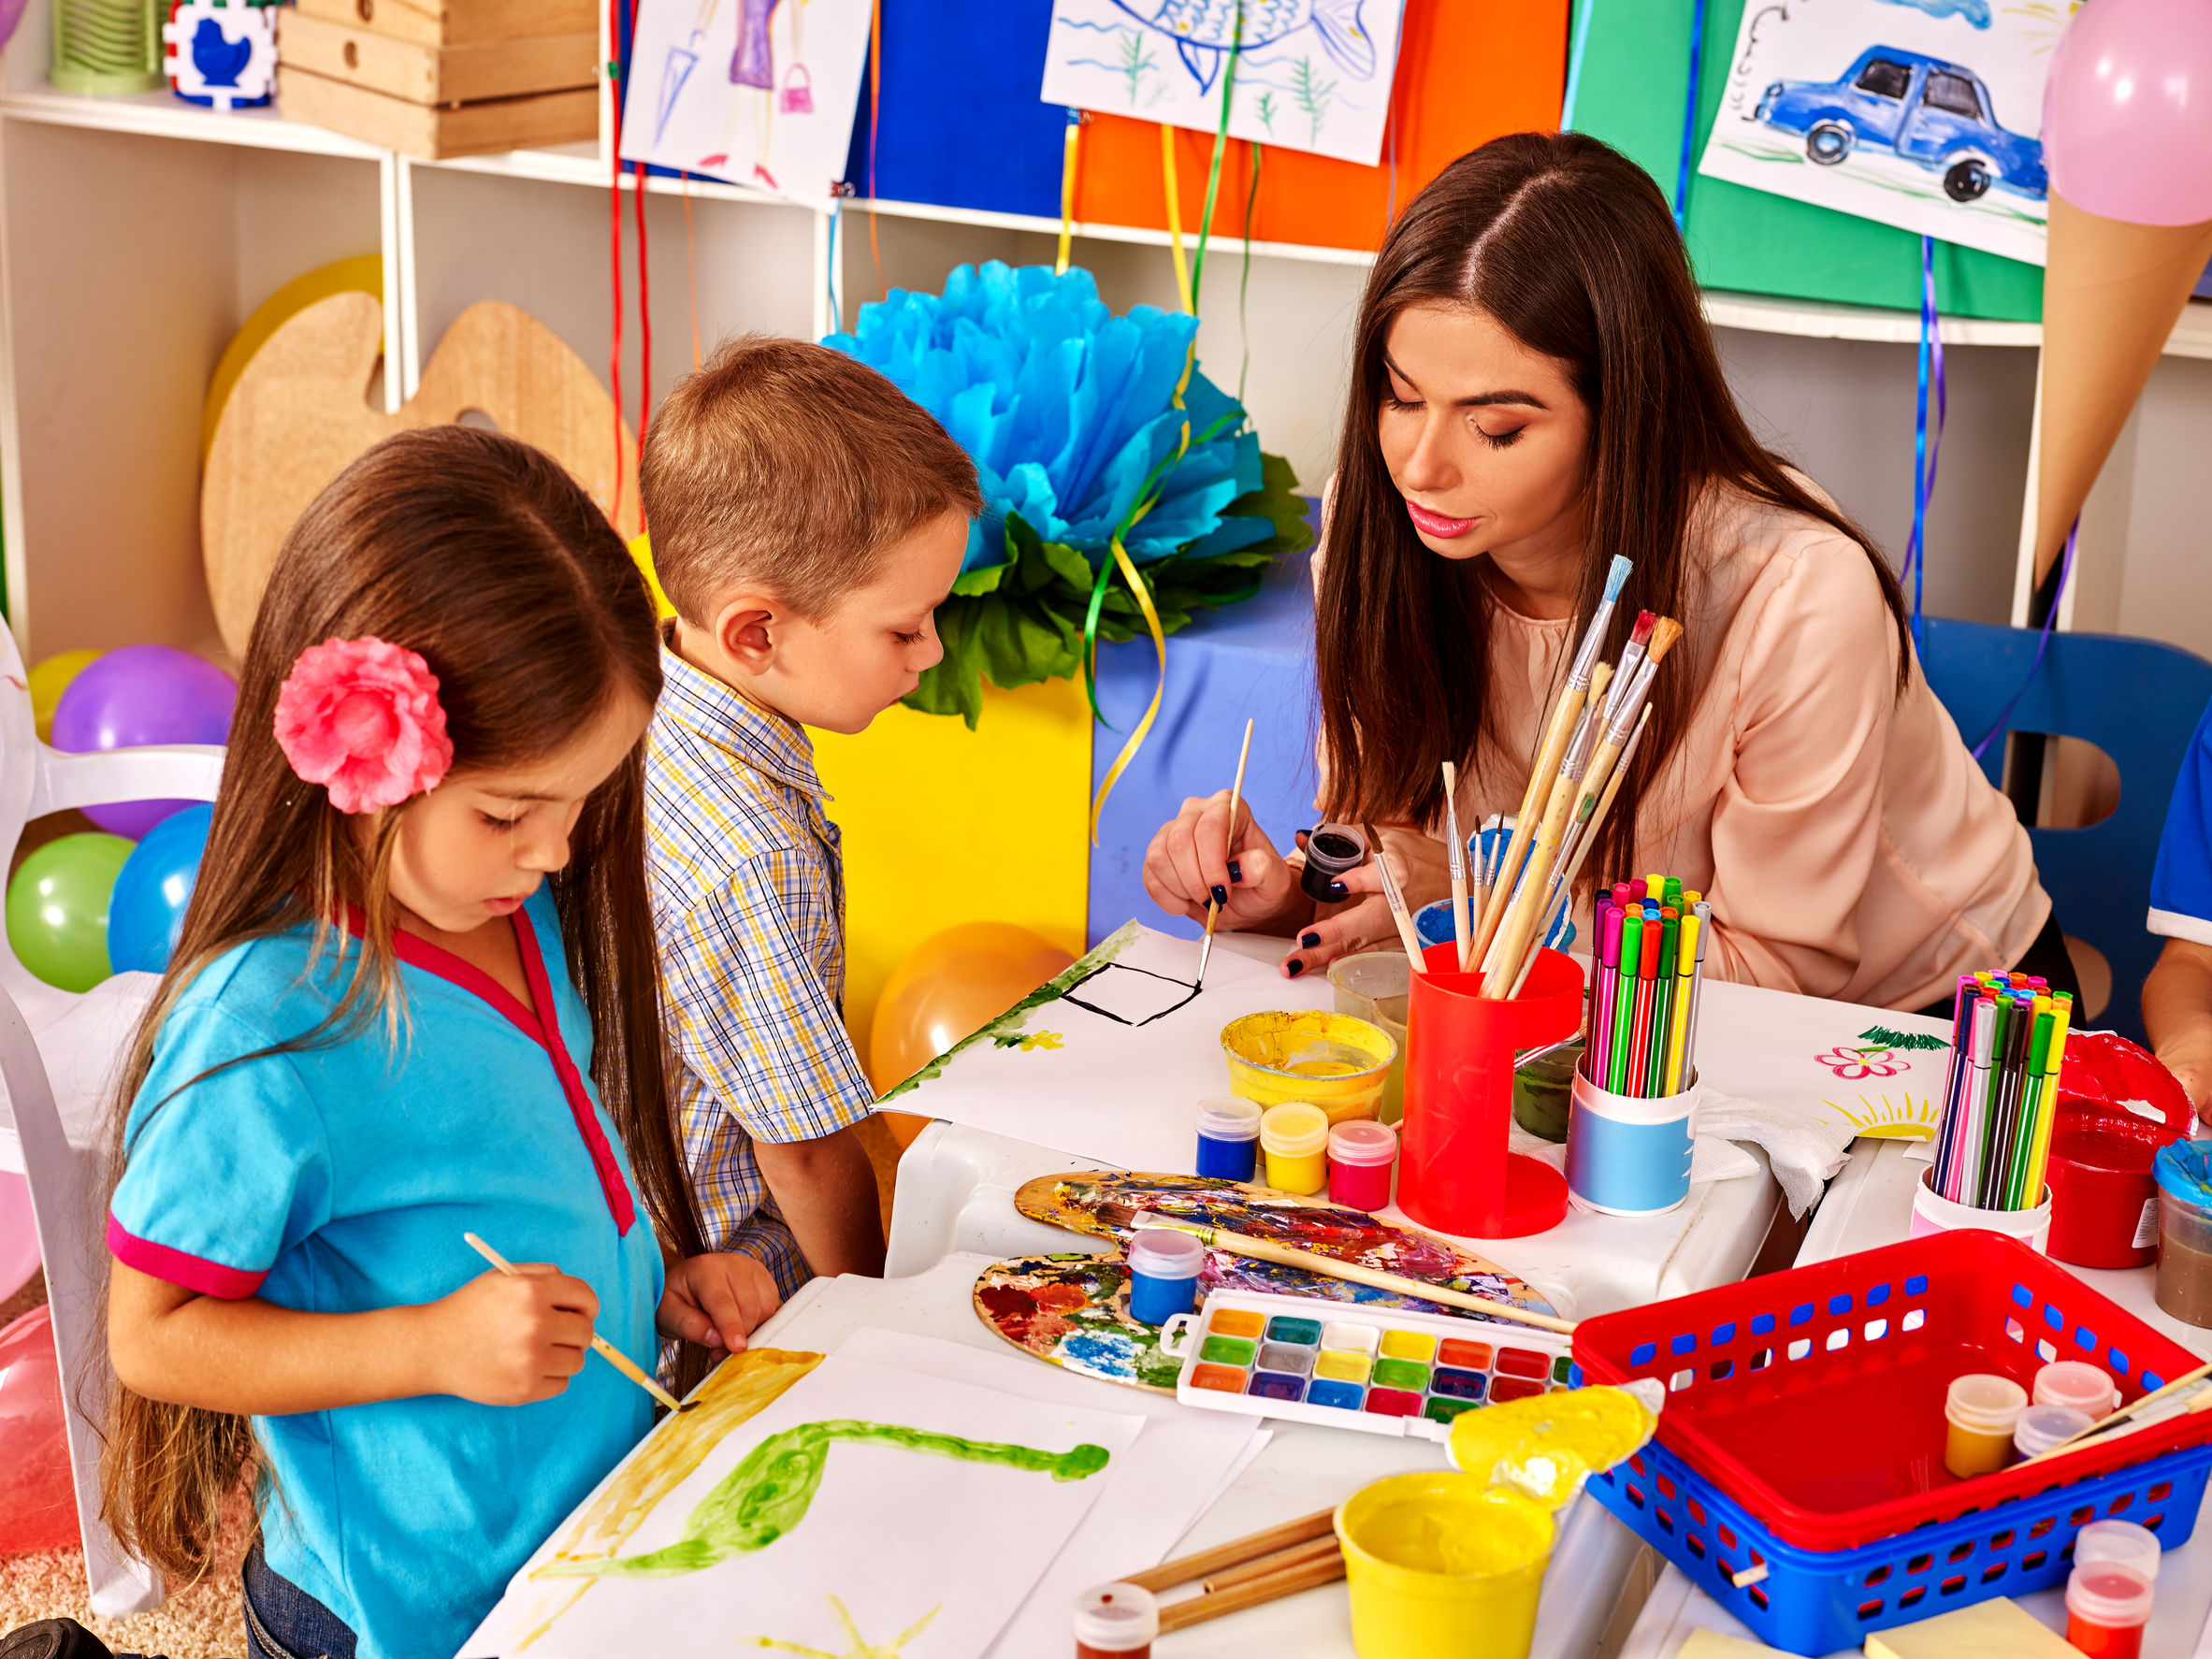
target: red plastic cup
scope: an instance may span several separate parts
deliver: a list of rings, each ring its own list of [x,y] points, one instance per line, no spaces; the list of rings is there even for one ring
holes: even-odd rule
[[[1508,1152],[1515,1052],[1560,1040],[1579,1028],[1583,1012],[1583,974],[1570,958],[1541,949],[1518,999],[1481,999],[1481,974],[1456,972],[1456,945],[1446,941],[1424,953],[1427,970],[1410,978],[1405,1101],[1397,1191],[1397,1204],[1413,1221],[1439,1232],[1477,1237],[1516,1237],[1548,1230],[1563,1219],[1569,1204],[1566,1179],[1546,1163]]]

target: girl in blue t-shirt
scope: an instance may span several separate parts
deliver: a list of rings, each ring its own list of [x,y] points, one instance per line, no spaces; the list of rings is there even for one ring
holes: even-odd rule
[[[745,1256],[703,1254],[666,1098],[642,813],[642,743],[661,679],[647,586],[605,516],[550,458],[503,436],[445,426],[392,437],[346,469],[302,515],[275,563],[247,651],[220,799],[181,942],[126,1062],[108,1238],[113,1260],[108,1338],[116,1379],[104,1475],[109,1521],[125,1545],[178,1579],[208,1568],[226,1498],[254,1477],[261,1529],[244,1571],[249,1649],[256,1657],[453,1655],[531,1551],[651,1425],[652,1400],[587,1349],[593,1329],[650,1371],[664,1337],[731,1349],[776,1305],[768,1273]],[[525,1266],[515,1278],[486,1270],[467,1232]]]

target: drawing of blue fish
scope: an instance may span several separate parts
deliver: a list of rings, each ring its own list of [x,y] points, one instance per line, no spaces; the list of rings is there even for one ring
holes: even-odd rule
[[[1202,91],[1209,91],[1233,43],[1245,52],[1272,45],[1309,24],[1319,33],[1324,50],[1347,71],[1363,79],[1372,77],[1377,65],[1376,48],[1360,17],[1366,0],[1113,0],[1120,8],[1171,40]]]

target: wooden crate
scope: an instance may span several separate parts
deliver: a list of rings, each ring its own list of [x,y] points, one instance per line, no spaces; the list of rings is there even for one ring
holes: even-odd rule
[[[278,50],[282,63],[333,80],[423,105],[445,105],[594,86],[597,76],[598,35],[591,32],[436,47],[288,9],[278,14]]]
[[[597,0],[297,0],[297,13],[321,21],[363,28],[389,37],[429,46],[455,46],[552,36],[589,34],[597,37],[600,9]]]
[[[284,118],[327,128],[375,145],[426,160],[591,140],[597,138],[599,96],[596,88],[587,87],[451,105],[424,105],[325,77],[289,64],[279,63],[278,105]]]

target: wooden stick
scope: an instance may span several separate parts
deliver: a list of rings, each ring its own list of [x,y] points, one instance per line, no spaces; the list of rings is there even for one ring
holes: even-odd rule
[[[2056,1455],[2074,1447],[2079,1442],[2132,1417],[2152,1405],[2168,1398],[2212,1376],[2212,1363],[2207,1363],[2124,1406],[2069,1437],[2021,1462],[2032,1462]]]
[[[1424,959],[1417,930],[1387,863],[1381,841],[1372,823],[1363,821],[1363,828],[1382,885],[1384,895],[1413,972],[1426,972]]]
[[[677,1399],[595,1331],[591,1336],[590,1347],[620,1372],[672,1411],[681,1412],[691,1408]],[[464,1233],[464,1239],[498,1271],[510,1277],[524,1277],[514,1266],[474,1233]]]
[[[1511,837],[1480,929],[1475,933],[1469,956],[1471,960],[1482,960],[1502,922],[1521,863],[1534,834],[1538,818],[1587,697],[1586,689],[1570,685],[1563,690],[1553,714],[1552,724],[1535,760]]]
[[[1229,805],[1229,824],[1230,848],[1234,851],[1236,821],[1255,721],[1248,716]],[[1202,988],[1218,920],[1222,906],[1212,902],[1209,895],[1207,921],[1193,988]]]
[[[1164,1634],[1338,1580],[1347,1575],[1341,1551],[1264,1579],[1251,1580],[1226,1591],[1203,1594],[1162,1607],[1159,1616],[1159,1630]]]
[[[1156,1593],[1182,1583],[1200,1580],[1222,1569],[1257,1560],[1321,1537],[1333,1537],[1334,1509],[1326,1509],[1276,1525],[1137,1573],[1126,1575],[1120,1580]]]
[[[1453,905],[1453,928],[1460,973],[1468,971],[1471,942],[1467,850],[1456,813],[1456,769],[1454,763],[1446,759],[1441,766],[1444,793],[1446,838]]]
[[[1289,1568],[1299,1567],[1337,1553],[1340,1548],[1334,1535],[1320,1537],[1241,1565],[1222,1569],[1206,1577],[1201,1583],[1201,1591],[1211,1594],[1257,1579],[1267,1578]]]
[[[1637,726],[1602,793],[1593,806],[1585,797],[1584,808],[1588,815],[1572,828],[1574,834],[1564,869],[1554,876],[1547,898],[1544,928],[1534,943],[1539,946],[1556,923],[1552,920],[1563,900],[1570,901],[1573,884],[1595,842],[1596,833],[1612,804],[1640,743],[1650,714],[1648,705],[1639,713]],[[1532,968],[1538,952],[1532,947],[1525,955],[1508,994],[1517,998]]]

